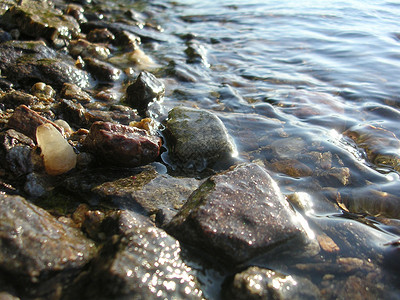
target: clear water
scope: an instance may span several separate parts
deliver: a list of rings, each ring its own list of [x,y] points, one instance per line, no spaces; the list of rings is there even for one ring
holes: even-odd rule
[[[298,199],[305,203],[303,208],[298,209],[318,235],[329,236],[341,250],[332,252],[326,251],[316,258],[303,258],[299,260],[279,260],[266,266],[287,272],[309,276],[322,288],[327,270],[308,272],[299,270],[298,263],[318,263],[335,264],[338,258],[358,258],[373,263],[378,279],[370,284],[385,289],[388,298],[400,298],[397,275],[400,269],[400,248],[390,244],[400,238],[400,163],[399,121],[400,117],[400,2],[372,0],[326,1],[287,0],[273,1],[251,0],[247,1],[227,0],[179,0],[172,2],[160,1],[160,13],[153,16],[164,28],[167,41],[146,49],[163,67],[175,65],[172,73],[162,73],[168,91],[164,104],[167,109],[181,104],[208,109],[215,112],[223,121],[236,142],[241,161],[262,161],[270,171],[285,194],[300,193]],[[189,63],[185,50],[191,44],[196,44],[203,57],[197,63]],[[354,273],[339,273],[332,280],[339,288]],[[360,272],[360,278],[366,278],[365,270]],[[367,295],[373,298],[373,291]]]

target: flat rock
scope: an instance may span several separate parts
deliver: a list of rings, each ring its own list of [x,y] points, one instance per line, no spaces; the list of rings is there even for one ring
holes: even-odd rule
[[[306,240],[306,235],[295,214],[286,201],[277,185],[264,168],[252,163],[237,166],[229,171],[212,176],[199,187],[191,196],[179,212],[166,227],[167,231],[184,243],[203,249],[210,255],[217,255],[226,262],[240,263],[262,254],[266,254],[270,250],[278,246],[287,248],[294,243],[301,246]]]
[[[75,66],[72,58],[68,56],[59,54],[52,49],[46,46],[44,42],[40,41],[14,41],[5,42],[0,44],[0,68],[2,75],[7,77],[11,81],[18,84],[23,88],[30,89],[32,85],[38,82],[43,82],[51,86],[56,89],[60,89],[64,83],[70,83],[75,84],[83,88],[88,87],[91,79],[87,72],[79,69]]]
[[[92,124],[89,133],[84,142],[84,147],[98,157],[100,157],[105,160],[114,165],[127,166],[133,167],[143,165],[152,162],[158,157],[161,145],[161,140],[159,137],[149,135],[146,130],[128,126],[99,121]]]
[[[167,299],[202,299],[202,292],[190,267],[185,264],[180,255],[180,243],[170,236],[164,231],[152,225],[147,219],[140,215],[127,211],[121,211],[118,223],[119,235],[124,236],[118,245],[116,254],[112,257],[104,257],[105,262],[101,260],[96,263],[95,273],[97,277],[90,279],[93,287],[88,289],[89,293],[99,293],[94,296],[101,299],[154,299],[158,298]],[[92,294],[87,296],[93,298]]]
[[[212,167],[212,165],[221,160],[232,157],[236,150],[235,146],[224,125],[220,119],[214,114],[208,111],[204,110],[185,107],[176,107],[169,112],[166,125],[168,141],[167,144],[170,157],[177,165],[186,169],[194,169],[198,171],[202,171],[207,167]]]
[[[260,267],[250,267],[244,271],[235,275],[233,280],[223,289],[224,299],[244,299],[242,300],[258,299],[321,299],[321,295],[317,287],[312,282],[307,279],[296,276],[286,275],[272,270],[259,268]]]
[[[0,195],[0,270],[12,275],[17,286],[30,293],[35,293],[35,289],[32,289],[32,284],[40,285],[43,281],[52,280],[57,276],[62,282],[77,275],[93,256],[95,250],[94,243],[86,238],[80,231],[60,223],[57,219],[44,210],[30,203],[20,196]],[[55,289],[58,284],[54,284],[47,289]]]

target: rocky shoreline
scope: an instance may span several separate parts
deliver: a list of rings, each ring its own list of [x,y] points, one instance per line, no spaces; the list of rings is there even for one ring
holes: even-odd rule
[[[193,299],[213,298],[232,299],[327,299],[360,294],[353,287],[362,287],[361,297],[371,298],[383,295],[382,275],[378,263],[353,257],[338,257],[327,262],[320,253],[332,255],[341,249],[325,232],[312,232],[301,213],[307,210],[295,194],[287,201],[263,161],[238,162],[236,146],[220,118],[210,111],[193,107],[177,106],[165,114],[161,114],[165,89],[164,81],[156,76],[157,64],[141,49],[145,43],[161,43],[166,40],[159,25],[148,22],[152,10],[139,12],[132,8],[124,9],[124,19],[115,20],[113,9],[100,2],[92,3],[88,0],[72,4],[59,0],[52,2],[44,0],[0,1],[0,156],[0,299]],[[282,258],[294,261],[294,271],[273,270],[274,263]],[[190,63],[201,60],[201,50],[190,44],[186,53]],[[326,273],[325,277],[314,283],[308,275],[314,272]],[[206,272],[215,272],[211,285]],[[341,274],[337,280],[332,280],[332,272]],[[283,167],[271,164],[270,169]],[[297,203],[301,209],[292,209]]]

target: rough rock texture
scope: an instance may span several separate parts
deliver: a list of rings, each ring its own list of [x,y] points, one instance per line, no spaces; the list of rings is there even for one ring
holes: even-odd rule
[[[105,257],[96,262],[97,267],[95,280],[90,279],[93,285],[93,289],[87,289],[92,293],[98,293],[97,297],[104,299],[153,299],[157,298],[168,299],[201,299],[202,294],[192,270],[182,260],[180,256],[180,244],[162,230],[153,226],[149,221],[142,216],[128,211],[122,211],[118,221],[118,231],[123,237],[117,246],[115,257]]]
[[[152,162],[158,157],[161,145],[161,139],[156,136],[151,136],[144,130],[132,127],[105,122],[95,122],[91,127],[89,133],[84,142],[84,147],[97,156],[115,165],[128,166],[140,166]]]
[[[285,243],[293,240],[299,245],[306,241],[306,236],[295,215],[284,198],[276,184],[265,169],[255,164],[245,164],[236,167],[226,172],[211,177],[194,192],[179,212],[166,227],[166,230],[181,241],[197,247],[202,248],[212,255],[216,254],[227,262],[241,263]]]
[[[95,252],[94,243],[84,237],[82,233],[57,221],[54,217],[44,210],[28,202],[23,198],[18,196],[0,195],[0,271],[10,273],[14,278],[16,285],[32,294],[48,292],[47,289],[55,289],[57,285],[52,287],[50,283],[44,291],[32,287],[31,283],[39,285],[45,281],[53,280],[56,275],[60,279],[65,277],[65,281],[74,276],[89,262]]]
[[[54,43],[57,39],[70,39],[75,36],[81,31],[78,22],[71,16],[65,15],[59,10],[54,8],[51,2],[44,0],[34,1],[26,0],[22,0],[5,12],[1,21],[4,24],[8,26],[15,26],[23,33],[32,37],[43,37]]]
[[[145,211],[146,213],[151,214],[161,210],[172,210],[176,213],[179,208],[187,199],[194,190],[200,185],[200,181],[192,178],[176,178],[166,174],[158,174],[155,170],[151,169],[134,176],[130,176],[113,181],[106,182],[92,189],[97,195],[108,202],[112,202],[120,208],[124,207],[132,209],[136,207]]]
[[[56,89],[60,89],[65,82],[69,83],[73,83],[81,87],[85,87],[89,86],[90,76],[84,71],[79,69],[74,65],[74,61],[69,57],[58,53],[52,49],[46,46],[44,42],[40,41],[16,41],[14,40],[0,44],[0,69],[3,76],[29,90],[32,85],[38,82],[43,82],[50,85]]]
[[[92,58],[88,57],[84,59],[85,63],[85,68],[91,73],[93,77],[100,81],[105,82],[112,82],[117,81],[121,78],[122,74],[122,71],[111,64],[104,62],[94,58]]]
[[[260,267],[251,267],[246,270],[235,275],[232,281],[223,289],[224,299],[241,299],[245,300],[272,299],[321,299],[320,293],[317,287],[312,282],[307,279],[288,275],[281,274],[272,270],[259,268]]]
[[[133,84],[129,85],[126,91],[126,102],[134,108],[138,110],[139,114],[145,115],[148,107],[149,103],[154,101],[159,100],[163,97],[165,92],[165,88],[164,84],[160,81],[153,75],[149,72],[143,71],[139,75]]]
[[[194,169],[201,171],[210,165],[210,167],[218,161],[231,156],[236,151],[235,146],[224,125],[216,115],[210,112],[203,110],[185,107],[176,107],[169,112],[166,126],[170,138],[167,144],[172,159],[180,166],[187,169]]]

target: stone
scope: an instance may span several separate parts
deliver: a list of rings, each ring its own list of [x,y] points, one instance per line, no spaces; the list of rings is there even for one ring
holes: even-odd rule
[[[60,97],[64,99],[72,100],[76,100],[80,103],[88,103],[92,101],[92,99],[90,95],[78,86],[74,84],[68,83],[64,83],[62,88],[60,92]]]
[[[43,160],[46,172],[50,175],[60,175],[65,173],[76,167],[77,156],[72,147],[64,138],[60,132],[51,124],[43,124],[37,128],[36,135],[37,144],[41,149],[41,153]]]
[[[97,59],[89,57],[88,57],[84,59],[85,63],[85,68],[91,73],[93,77],[102,82],[113,82],[117,81],[121,78],[123,74],[121,70],[115,67],[111,64],[109,63],[103,62]]]
[[[222,121],[214,114],[206,110],[183,107],[176,107],[168,113],[168,119],[166,123],[167,136],[167,145],[169,152],[170,159],[179,167],[186,169],[194,169],[198,171],[202,171],[207,167],[212,167],[215,163],[232,158],[236,152],[236,148]]]
[[[133,167],[147,164],[154,161],[159,155],[161,144],[161,138],[149,135],[147,131],[133,127],[105,122],[98,121],[92,124],[89,133],[84,142],[84,146],[87,150],[103,160],[113,165],[125,166],[129,166]]]
[[[44,0],[34,1],[22,0],[18,2],[18,5],[11,6],[5,13],[2,18],[1,23],[7,26],[15,26],[23,33],[29,36],[37,38],[43,37],[52,42],[54,42],[59,39],[70,39],[78,35],[80,28],[77,22],[72,16],[64,15],[62,11],[55,8],[51,2]]]
[[[102,60],[106,60],[109,56],[110,55],[110,51],[105,45],[101,44],[91,43],[83,39],[80,39],[76,40],[72,40],[69,45],[68,48],[69,52],[71,56],[76,57],[80,56],[84,58],[90,57],[95,58]]]
[[[167,232],[176,237],[180,241],[204,250],[210,255],[219,257],[223,262],[238,264],[260,255],[264,255],[280,245],[280,251],[287,250],[292,250],[307,243],[307,236],[296,215],[283,196],[278,186],[264,168],[253,163],[237,166],[225,172],[212,176],[201,185],[190,197],[179,212],[166,227]],[[293,249],[289,247],[295,245]]]
[[[14,109],[20,105],[23,105],[30,106],[37,102],[38,102],[38,98],[27,93],[21,91],[11,90],[1,97],[0,102],[5,105],[6,108],[12,108]]]
[[[115,39],[115,38],[114,34],[107,29],[105,28],[99,29],[98,28],[91,30],[87,35],[87,37],[86,37],[89,42],[96,43],[112,43]]]
[[[46,83],[40,82],[38,82],[34,84],[31,89],[32,95],[36,96],[37,97],[41,100],[46,101],[52,100],[56,94],[55,90],[49,85],[44,84]]]
[[[1,74],[6,77],[15,84],[20,86],[28,90],[37,82],[42,82],[52,86],[55,90],[60,89],[65,82],[69,83],[73,83],[81,87],[88,87],[91,81],[90,75],[84,71],[77,68],[72,58],[57,52],[49,47],[42,41],[14,41],[5,42],[0,44],[0,66]]]
[[[234,279],[223,289],[223,299],[241,299],[245,300],[268,299],[321,299],[321,295],[317,287],[312,282],[307,279],[296,276],[287,275],[268,269],[259,268],[254,266],[255,267],[250,267],[243,272],[235,274]]]
[[[126,92],[126,102],[132,107],[138,110],[139,114],[145,116],[148,108],[149,103],[154,101],[161,100],[165,93],[165,88],[164,84],[160,81],[153,75],[146,71],[142,71],[136,79],[135,82],[128,86]]]
[[[86,238],[80,231],[62,224],[46,211],[30,203],[20,196],[11,196],[0,194],[0,268],[12,276],[20,292],[28,293],[35,297],[48,296],[52,290],[62,287],[67,287],[67,283],[73,279],[91,259],[95,252],[95,244]],[[44,284],[49,281],[53,284]],[[43,283],[44,287],[40,288]]]
[[[164,299],[202,299],[202,292],[199,286],[191,268],[185,264],[180,255],[181,250],[179,242],[160,229],[151,224],[147,219],[140,215],[127,211],[121,211],[118,223],[119,234],[123,237],[119,244],[115,245],[117,251],[113,256],[101,258],[95,266],[94,277],[90,278],[90,288],[86,290],[91,294],[84,295],[89,298],[95,298],[99,295],[104,298],[133,299],[154,299],[160,297]]]

